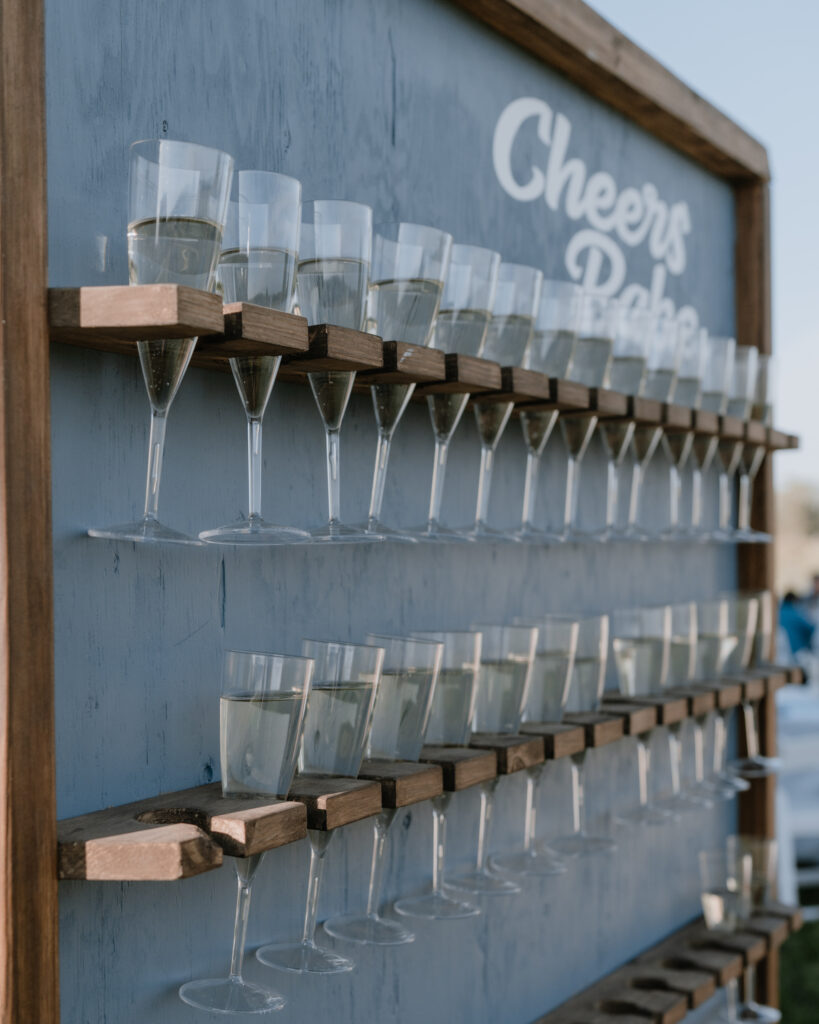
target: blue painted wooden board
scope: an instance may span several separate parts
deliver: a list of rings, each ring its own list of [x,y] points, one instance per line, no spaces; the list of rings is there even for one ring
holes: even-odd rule
[[[572,153],[614,175],[620,187],[651,180],[669,202],[687,202],[692,219],[686,272],[665,284],[677,304],[692,303],[712,331],[729,333],[733,324],[733,211],[730,189],[662,146],[457,9],[437,0],[286,3],[278,0],[212,5],[65,0],[47,3],[50,279],[53,286],[125,281],[127,145],[160,132],[227,148],[241,167],[268,167],[301,177],[306,197],[335,196],[371,202],[379,219],[400,218],[439,224],[463,241],[498,247],[508,259],[538,264],[551,276],[565,276],[564,253],[579,225],[541,203],[517,203],[500,188],[491,163],[492,133],[501,110],[519,96],[541,97],[573,121]],[[221,652],[225,645],[297,652],[302,635],[353,640],[375,631],[461,627],[534,611],[595,609],[711,594],[735,582],[734,552],[698,547],[447,548],[382,546],[341,550],[155,550],[89,540],[87,527],[127,520],[141,509],[148,420],[144,389],[135,359],[53,346],[52,390],[58,800],[62,817],[218,778],[218,696]],[[718,842],[734,820],[725,807],[667,829],[622,834],[617,857],[575,865],[566,876],[491,904],[477,921],[419,926],[415,944],[392,951],[355,951],[357,973],[332,979],[292,979],[249,966],[248,975],[275,983],[291,1001],[281,1018],[303,1022],[331,1012],[339,1022],[520,1022],[533,1018],[698,913],[695,851]],[[72,1024],[177,1024],[202,1019],[176,999],[178,984],[225,969],[234,895],[229,870],[176,885],[63,884],[61,891],[62,1018]],[[161,511],[167,523],[193,532],[227,521],[246,509],[244,417],[230,377],[196,370],[185,380],[170,418]],[[265,425],[264,509],[269,518],[312,527],[326,515],[322,430],[308,389],[284,383],[276,387]],[[304,843],[270,854],[260,871],[249,933],[250,946],[299,934],[306,872]],[[384,511],[387,522],[419,523],[426,515],[433,445],[425,407],[410,408],[396,436]],[[355,396],[342,431],[343,512],[351,520],[366,513],[376,434],[368,396]],[[371,836],[367,822],[345,829],[330,848],[320,916],[362,906]],[[401,816],[395,828],[386,896],[392,899],[426,885],[431,865],[431,811],[423,804]],[[625,741],[590,758],[588,793],[592,818],[635,798],[633,743]],[[469,412],[452,445],[444,519],[461,524],[473,515],[479,451]],[[520,515],[525,454],[514,422],[499,446],[491,516],[496,525],[513,524]],[[512,847],[522,836],[523,780],[515,776],[500,782],[494,848]],[[542,795],[541,830],[551,836],[569,829],[567,765],[551,768]],[[449,865],[467,865],[475,842],[476,792],[453,800]],[[544,522],[560,514],[565,457],[556,437],[543,460],[540,509]],[[600,451],[593,445],[583,469],[582,520],[600,521],[605,473]],[[660,456],[649,473],[646,505],[661,522],[667,475]],[[640,246],[629,252],[629,281],[648,282],[655,261]],[[543,156],[534,138],[522,139],[514,157],[519,171]]]

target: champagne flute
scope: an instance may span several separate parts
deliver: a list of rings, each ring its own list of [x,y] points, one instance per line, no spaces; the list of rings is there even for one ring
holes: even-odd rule
[[[303,205],[301,240],[298,266],[297,291],[300,310],[310,325],[327,323],[362,331],[365,323],[372,242],[372,210],[366,205],[346,201],[316,200]],[[314,541],[332,543],[355,543],[381,540],[380,535],[343,524],[340,518],[340,431],[355,379],[355,372],[330,370],[308,373],[308,380],[325,429],[329,518],[327,525],[311,532]]]
[[[711,533],[711,539],[729,542],[735,540],[735,532],[730,524],[731,514],[732,483],[742,459],[745,442],[741,439],[721,439],[716,450],[721,467],[719,481],[718,527]],[[750,346],[736,345],[732,375],[726,411],[728,415],[744,420],[749,419],[752,408],[756,383],[756,371],[757,349]]]
[[[417,762],[420,755],[442,659],[444,646],[442,642],[368,634],[366,643],[383,647],[385,657],[374,708],[367,753],[368,758]],[[340,915],[325,922],[324,930],[335,938],[369,945],[398,945],[414,941],[415,936],[398,922],[382,917],[379,912],[388,838],[398,810],[386,807],[373,821],[373,845],[366,910],[363,914]]]
[[[477,733],[513,735],[518,733],[530,686],[538,634],[537,626],[477,626],[483,636],[480,670],[478,680],[473,729]],[[501,895],[519,892],[519,886],[492,873],[488,866],[492,815],[496,790],[499,780],[498,776],[481,784],[479,825],[475,867],[452,878],[448,884],[454,889],[476,894]]]
[[[503,366],[522,366],[526,351],[533,337],[535,317],[538,311],[543,275],[541,271],[529,266],[501,262],[491,317],[482,356]],[[488,514],[495,452],[514,408],[514,403],[483,400],[477,396],[474,409],[481,445],[481,457],[475,518],[473,526],[465,532],[471,539],[481,541],[517,542],[517,536],[488,526]]]
[[[731,835],[726,839],[726,853],[729,861],[735,863],[746,857],[751,858],[750,900],[745,904],[743,918],[747,921],[755,911],[764,913],[767,902],[771,899],[776,880],[777,862],[777,840],[753,836]],[[777,1024],[782,1018],[780,1011],[775,1008],[758,1003],[755,999],[756,981],[756,965],[749,965],[744,969],[745,999],[739,1009],[738,1016],[741,1021],[751,1020],[768,1024]]]
[[[584,294],[581,299],[578,333],[574,354],[569,369],[569,379],[590,387],[608,387],[613,356],[614,337],[616,333],[619,304],[600,295]],[[567,451],[567,472],[566,476],[564,510],[561,538],[567,542],[575,537],[581,464],[597,424],[598,416],[585,413],[562,414],[558,421]]]
[[[444,352],[480,356],[483,352],[500,266],[500,253],[472,246],[456,244],[452,246],[440,307],[429,346]],[[441,525],[440,519],[449,444],[469,400],[469,394],[440,393],[427,395],[427,400],[435,441],[435,446],[428,520],[423,526],[409,532],[423,540],[464,542],[470,540],[460,532]]]
[[[253,652],[226,651],[224,659],[223,683],[220,707],[220,751],[223,796],[286,795],[294,774],[314,666],[311,659]],[[179,995],[185,1003],[208,1012],[244,1014],[273,1012],[284,1006],[284,998],[263,986],[243,980],[242,968],[253,881],[264,854],[234,859],[238,887],[232,953],[228,977],[193,981],[180,986]]]
[[[742,449],[739,468],[740,472],[737,506],[737,528],[733,534],[735,541],[750,543],[769,543],[772,539],[770,534],[752,529],[750,525],[753,484],[767,453],[766,445],[746,441]],[[772,427],[772,410],[771,399],[774,368],[771,356],[759,354],[757,358],[757,368],[754,399],[751,416],[753,420],[759,422],[768,427]]]
[[[709,336],[700,409],[722,415],[726,412],[729,392],[732,380],[736,343],[733,338]],[[702,484],[703,475],[710,466],[716,454],[719,440],[716,436],[700,436],[696,437],[692,453],[695,468],[692,493],[692,518],[691,533],[700,540],[710,540],[711,532],[703,529],[701,522]]]
[[[325,775],[357,777],[367,743],[373,708],[384,659],[384,649],[380,647],[310,640],[303,640],[302,653],[315,661],[314,682],[307,707],[299,758],[299,772],[304,775]],[[291,973],[324,974],[343,973],[353,970],[354,962],[316,943],[315,936],[319,897],[327,849],[335,832],[308,829],[310,857],[305,916],[301,940],[296,942],[266,945],[257,951],[257,959],[265,965]]]
[[[729,853],[727,849],[723,850],[699,852],[699,860],[702,904],[706,927],[714,932],[731,933],[737,931],[741,921],[748,916],[751,895],[752,859],[749,854],[736,855],[733,850]],[[738,1015],[739,996],[737,978],[731,978],[726,985],[727,1017],[729,1024],[736,1024],[741,1019]]]
[[[462,747],[468,745],[475,705],[476,683],[481,657],[482,633],[474,631],[455,631],[451,632],[421,632],[413,634],[420,639],[442,643],[444,648],[440,672],[434,689],[431,712],[425,735],[427,744]],[[480,913],[479,908],[468,902],[456,899],[444,890],[444,879],[446,848],[446,817],[453,793],[446,791],[431,801],[433,814],[433,869],[431,891],[401,899],[394,904],[394,910],[401,915],[426,919],[446,919],[476,916]]]
[[[577,645],[578,621],[568,616],[546,615],[536,623],[514,620],[515,625],[536,625],[539,630],[531,683],[524,707],[522,731],[537,733],[537,724],[561,722],[569,694]],[[537,796],[547,767],[544,763],[527,768],[523,849],[490,857],[490,866],[497,871],[526,876],[546,876],[563,873],[567,870],[566,863],[549,849],[548,845],[537,843]]]
[[[301,186],[297,179],[265,171],[241,171],[237,174],[238,202],[230,202],[217,273],[224,303],[249,303],[291,313],[295,300],[295,280],[301,216]],[[307,542],[310,538],[306,531],[269,523],[261,516],[262,422],[281,362],[281,355],[250,355],[230,358],[230,366],[247,418],[249,500],[248,515],[237,522],[199,533],[200,540],[215,543],[268,545]]]
[[[374,236],[369,305],[368,328],[387,341],[396,341],[421,346],[428,345],[439,308],[452,244],[452,236],[440,230],[410,223],[377,226]],[[394,540],[413,542],[417,539],[405,532],[385,527],[380,521],[391,441],[395,430],[415,390],[415,384],[379,383],[370,387],[378,430],[378,439],[368,520],[366,530]]]
[[[578,618],[577,644],[566,710],[570,712],[598,712],[605,681],[609,641],[609,615],[598,615]],[[561,855],[571,857],[613,852],[616,848],[616,842],[609,837],[590,834],[586,831],[585,806],[585,766],[589,750],[585,749],[580,753],[572,756],[570,760],[572,799],[573,833],[551,840],[548,844],[549,848]]]
[[[130,153],[128,248],[129,281],[131,285],[169,283],[210,291],[214,289],[215,275],[233,173],[233,159],[224,152],[189,143],[166,140],[149,140],[133,143]],[[195,544],[201,542],[162,524],[157,515],[168,412],[191,359],[197,338],[143,340],[136,345],[151,408],[151,419],[144,513],[140,520],[122,525],[88,529],[90,537],[118,540]]]
[[[612,616],[612,646],[620,693],[631,699],[660,694],[666,687],[670,662],[672,617],[670,605],[638,608],[615,611]],[[650,738],[653,730],[636,735],[639,791],[639,803],[636,807],[619,815],[619,820],[624,823],[641,823],[651,825],[663,825],[677,816],[671,810],[657,805],[653,802],[649,788],[650,758]]]
[[[543,280],[541,299],[532,340],[524,355],[524,368],[543,373],[555,379],[565,379],[568,374],[576,342],[582,292],[579,286],[561,281]],[[520,418],[527,454],[521,526],[515,535],[518,540],[539,543],[560,543],[563,536],[537,528],[534,524],[537,495],[537,482],[541,458],[558,418],[558,410],[528,410],[521,409]]]

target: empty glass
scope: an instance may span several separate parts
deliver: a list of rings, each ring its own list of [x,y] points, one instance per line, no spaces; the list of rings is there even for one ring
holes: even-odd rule
[[[311,325],[327,323],[356,330],[364,330],[372,244],[372,210],[366,205],[346,201],[316,200],[303,205],[297,288],[300,311]],[[329,517],[328,525],[311,532],[313,539],[320,542],[347,543],[381,539],[376,534],[345,525],[340,518],[340,430],[355,380],[355,372],[332,370],[308,373],[308,380],[325,428]]]
[[[475,631],[452,632],[427,632],[413,634],[422,639],[443,643],[444,647],[442,664],[434,691],[430,718],[425,738],[428,745],[465,746],[469,743],[482,645],[482,633]],[[446,791],[431,801],[433,814],[433,866],[431,891],[401,899],[393,905],[398,914],[425,919],[442,919],[470,917],[481,913],[475,905],[455,898],[443,890],[446,853],[446,817],[453,793]]]
[[[780,771],[782,762],[780,758],[761,756],[755,704],[746,700],[741,705],[745,732],[746,748],[746,756],[729,765],[729,770],[745,779],[765,777]],[[756,631],[749,666],[753,667],[769,665],[772,648],[775,616],[775,606],[774,597],[771,591],[758,591],[751,594],[757,603],[757,614]]]
[[[300,774],[357,777],[367,742],[372,713],[384,659],[383,647],[303,640],[302,653],[315,661],[314,681],[307,707],[299,759]],[[267,945],[257,951],[257,959],[266,965],[292,973],[341,973],[354,969],[352,961],[318,945],[315,940],[318,905],[326,851],[335,831],[308,830],[310,857],[306,908],[302,938],[299,942]]]
[[[244,302],[288,312],[293,311],[301,215],[301,185],[296,179],[264,171],[240,171],[236,177],[237,202],[230,202],[217,273],[218,282],[225,304]],[[200,540],[216,543],[268,545],[305,542],[310,539],[306,531],[267,523],[261,516],[262,422],[281,362],[281,355],[251,355],[231,358],[230,366],[247,418],[249,502],[248,515],[237,522],[199,533]]]
[[[446,353],[459,353],[472,356],[482,356],[491,314],[500,263],[500,255],[493,251],[472,246],[455,244],[451,250],[451,256],[445,278],[443,294],[430,345]],[[468,539],[459,531],[450,529],[440,524],[440,518],[449,444],[469,400],[468,393],[439,393],[426,396],[435,440],[435,448],[428,519],[425,525],[411,532],[422,539],[433,541],[464,541]]]
[[[477,626],[483,637],[473,727],[476,733],[517,735],[528,695],[538,635],[537,626]],[[475,868],[452,878],[448,884],[454,888],[471,893],[490,894],[507,894],[519,891],[518,886],[493,874],[488,867],[491,822],[496,788],[499,780],[498,776],[480,784],[480,815]]]
[[[215,276],[233,174],[233,159],[225,152],[189,143],[166,140],[145,140],[131,145],[128,217],[128,259],[130,284],[176,284],[208,291],[214,290]],[[89,537],[118,540],[196,544],[200,542],[162,524],[158,518],[159,495],[168,412],[191,359],[197,339],[193,338],[154,339],[137,343],[139,358],[151,408],[151,420],[144,514],[140,520],[122,525],[88,530]]]
[[[734,351],[736,346],[734,338],[708,336],[707,340],[700,406],[702,410],[723,415],[727,406],[727,397],[733,370]],[[702,527],[702,498],[704,474],[708,471],[716,455],[719,438],[713,434],[696,434],[691,453],[692,473],[691,519],[689,528],[683,531],[685,537],[701,541],[710,539],[710,532]]]
[[[720,467],[718,501],[718,526],[711,534],[711,540],[732,541],[738,539],[731,522],[732,487],[733,479],[741,465],[745,447],[744,439],[720,439],[717,449],[717,456]],[[735,349],[734,359],[725,414],[745,420],[749,418],[753,405],[756,382],[756,368],[757,350],[753,347],[737,345]]]
[[[747,441],[743,446],[739,467],[740,475],[738,497],[737,528],[734,532],[734,539],[739,542],[752,543],[770,543],[772,539],[771,535],[765,532],[752,529],[750,524],[752,503],[753,485],[767,453],[766,445]],[[772,402],[775,364],[772,356],[759,354],[757,362],[756,388],[751,418],[767,427],[773,427]]]
[[[576,651],[566,710],[570,712],[598,712],[605,683],[609,638],[609,615],[579,617]],[[561,855],[572,857],[612,852],[616,849],[616,843],[609,837],[589,834],[586,830],[584,772],[588,750],[571,756],[571,766],[573,832],[549,841],[549,848]]]
[[[222,789],[224,796],[269,795],[285,797],[292,781],[304,722],[304,713],[313,675],[313,663],[311,659],[253,652],[227,651],[225,655],[220,715],[220,749]],[[249,1014],[272,1012],[281,1008],[286,1001],[279,994],[242,978],[242,968],[253,881],[264,854],[234,859],[238,887],[231,960],[228,978],[199,980],[186,983],[179,990],[180,998],[189,1005],[214,1013]]]
[[[452,236],[440,230],[411,223],[378,225],[374,233],[368,318],[368,329],[386,341],[396,341],[421,346],[428,346],[439,308],[452,245]],[[415,538],[401,531],[384,527],[380,520],[392,436],[415,390],[415,384],[377,383],[370,387],[378,430],[378,439],[368,520],[366,530],[396,540],[413,542]]]
[[[417,761],[420,755],[444,648],[443,642],[367,634],[367,643],[383,647],[385,656],[373,713],[367,752],[368,758],[401,761]],[[395,821],[397,809],[387,808],[373,819],[373,845],[366,910],[363,914],[345,914],[324,922],[324,930],[334,937],[362,944],[397,945],[413,941],[415,936],[399,923],[381,916],[379,912],[389,830]]]

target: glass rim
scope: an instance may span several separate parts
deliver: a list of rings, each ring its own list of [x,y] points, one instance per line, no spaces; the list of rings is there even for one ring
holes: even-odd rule
[[[453,240],[452,247],[452,254],[453,256],[456,248],[460,250],[467,250],[477,256],[486,257],[493,261],[497,257],[498,263],[502,262],[502,255],[496,250],[467,243],[457,242]],[[453,263],[452,256],[450,262]]]
[[[524,271],[531,273],[536,281],[539,276],[541,283],[543,280],[543,272],[538,268],[532,265],[506,261],[502,259],[499,270],[499,278],[503,268],[510,268],[513,272]]]
[[[302,200],[302,220],[304,223],[304,214],[308,209],[313,210],[317,204],[325,204],[357,209],[367,211],[371,218],[372,215],[372,207],[364,203],[352,200],[323,198],[319,199]]]
[[[234,157],[226,151],[213,146],[208,146],[201,143],[189,142],[182,140],[166,138],[153,138],[149,137],[131,142],[129,148],[129,152],[133,153],[135,152],[139,153],[142,148],[147,148],[150,146],[169,145],[175,147],[183,147],[194,150],[210,153],[215,153],[228,160],[234,163]]]
[[[429,646],[442,646],[444,642],[440,641],[428,640],[422,637],[411,635],[376,634],[367,634],[375,639],[416,643],[422,643]],[[379,645],[364,645],[377,647]]]
[[[229,654],[237,654],[242,655],[257,656],[274,659],[281,659],[314,663],[314,659],[304,655],[295,655],[272,652],[256,651],[239,648],[225,648],[223,651],[223,657]]]
[[[302,186],[301,180],[293,176],[279,172],[262,169],[247,168],[243,168],[234,172],[234,181],[238,184],[239,177],[243,174],[249,174],[272,178],[287,182],[291,182],[297,185],[301,188]],[[237,200],[232,200],[232,202],[237,202]]]
[[[475,636],[480,635],[480,629],[470,630],[417,630],[412,632],[409,636],[423,638],[432,635],[461,636]]]
[[[451,245],[453,242],[453,236],[448,232],[443,229],[413,221],[381,221],[373,224],[373,234],[374,240],[380,230],[393,227],[397,228],[405,226],[416,228],[434,233],[438,235],[443,239],[449,239]]]

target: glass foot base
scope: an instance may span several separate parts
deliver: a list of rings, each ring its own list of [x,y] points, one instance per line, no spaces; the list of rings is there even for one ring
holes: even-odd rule
[[[473,537],[437,523],[427,523],[421,526],[412,528],[406,531],[419,541],[443,543],[473,543]]]
[[[643,824],[653,826],[661,826],[678,819],[678,815],[674,811],[655,805],[641,805],[631,810],[617,815],[615,819],[617,824],[628,826],[635,824]]]
[[[501,872],[524,876],[541,877],[551,876],[565,873],[568,869],[567,863],[546,847],[542,847],[490,857],[490,866],[494,869]]]
[[[413,942],[416,937],[399,923],[374,915],[344,915],[330,919],[324,923],[323,928],[327,933],[335,938],[360,944],[383,945],[399,945]]]
[[[513,534],[514,538],[521,543],[535,544],[540,545],[554,545],[564,543],[564,537],[560,534],[556,534],[545,530],[541,530],[531,527],[523,527]]]
[[[772,543],[773,539],[772,535],[762,531],[748,530],[736,530],[733,535],[734,540],[741,543],[760,543],[767,544]]]
[[[735,542],[736,538],[733,532],[721,529],[715,529],[707,535],[707,540],[723,543],[731,543]]]
[[[716,777],[716,781],[724,785],[730,786],[738,792],[747,792],[750,788],[750,783],[745,778],[728,770],[719,773]]]
[[[628,542],[649,542],[657,539],[655,535],[639,527],[633,526],[617,532],[617,539]]]
[[[380,535],[369,532],[365,530],[349,526],[339,522],[333,522],[311,531],[310,535],[312,542],[323,543],[368,543],[379,542],[383,539]]]
[[[458,919],[478,916],[481,912],[478,907],[465,901],[457,900],[442,893],[430,892],[419,896],[401,899],[394,904],[393,908],[397,913],[406,916],[432,920],[445,919]]]
[[[290,973],[327,974],[345,973],[355,969],[353,961],[311,942],[303,942],[291,944],[277,944],[264,946],[257,950],[256,957],[264,965]]]
[[[689,813],[712,808],[714,803],[706,797],[695,793],[681,792],[670,797],[662,802],[661,806],[676,814],[683,813]]]
[[[88,536],[98,539],[103,539],[135,542],[140,543],[157,543],[201,546],[201,541],[188,535],[165,526],[156,519],[148,517],[141,520],[130,523],[103,528],[92,528],[88,530]]]
[[[475,870],[447,879],[446,884],[447,888],[471,894],[490,895],[511,895],[521,892],[520,886],[509,880],[495,876],[486,871]]]
[[[697,785],[695,793],[704,796],[712,801],[729,801],[736,798],[738,794],[738,790],[734,787],[729,785],[723,784],[718,781],[705,781]]]
[[[736,1021],[741,1022],[757,1022],[757,1024],[778,1024],[782,1019],[782,1014],[778,1009],[753,1002],[749,1002],[740,1005],[737,1009]],[[731,1021],[727,1011],[723,1011],[718,1018],[722,1021]]]
[[[473,541],[480,543],[500,543],[517,544],[519,541],[515,533],[499,530],[486,525],[477,525],[479,526],[465,527],[462,531],[466,537]]]
[[[560,855],[570,857],[587,856],[604,853],[613,853],[617,848],[616,842],[609,837],[589,835],[580,832],[550,840],[548,844],[549,848]]]
[[[259,517],[254,517],[199,533],[199,540],[212,544],[275,545],[309,544],[311,538],[308,532],[294,528],[272,524]]]
[[[377,521],[373,522],[354,524],[353,528],[373,537],[393,542],[406,543],[418,543],[418,538],[412,535],[410,531],[404,531],[388,527]]]
[[[764,778],[779,772],[783,766],[780,758],[776,758],[757,756],[737,760],[729,765],[729,772],[744,779]]]
[[[207,979],[188,982],[180,987],[179,994],[181,1000],[191,1006],[211,1013],[232,1014],[261,1014],[273,1012],[284,1008],[285,998],[259,985],[241,980],[223,979]]]

